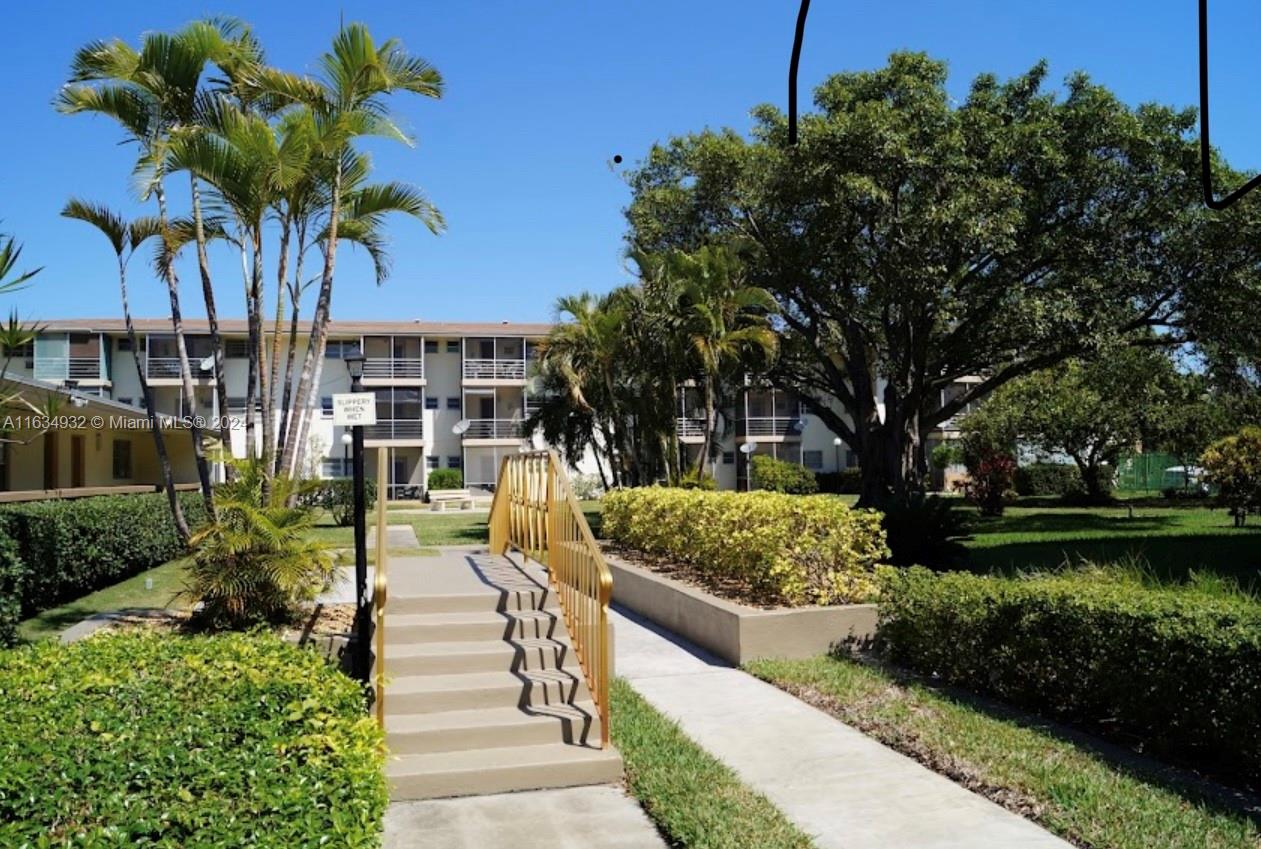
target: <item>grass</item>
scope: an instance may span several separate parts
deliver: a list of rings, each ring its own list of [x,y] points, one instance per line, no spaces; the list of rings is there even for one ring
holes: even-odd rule
[[[616,678],[611,686],[612,738],[624,758],[629,789],[672,846],[688,849],[805,849],[816,845],[763,796],[742,783],[734,772],[696,745],[677,725],[650,706],[624,681]]]
[[[1193,571],[1209,571],[1236,578],[1242,585],[1261,584],[1261,526],[1234,528],[1225,510],[1200,507],[1158,507],[1143,505],[1094,508],[1039,507],[1009,507],[1001,518],[981,518],[973,508],[958,507],[969,514],[971,535],[965,542],[972,567],[982,571],[1006,571],[1054,568],[1064,563],[1080,561],[1107,562],[1141,559],[1162,577],[1183,580]]]
[[[800,661],[755,661],[747,670],[829,712],[866,733],[960,783],[1037,822],[1078,846],[1108,849],[1256,849],[1261,836],[1258,824],[1204,785],[1180,779],[1132,756],[1031,718],[950,694],[851,659],[826,657]]]
[[[179,605],[175,602],[175,596],[183,587],[183,570],[172,561],[136,575],[121,582],[41,613],[20,623],[18,631],[20,640],[33,641],[56,637],[61,631],[76,623],[99,613],[127,608],[162,608]],[[146,579],[153,581],[153,589],[146,589]]]

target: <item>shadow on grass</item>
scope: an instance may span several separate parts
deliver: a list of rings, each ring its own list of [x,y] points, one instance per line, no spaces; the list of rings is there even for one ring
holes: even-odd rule
[[[1137,780],[1173,793],[1190,803],[1221,814],[1242,816],[1261,828],[1261,798],[1255,785],[1251,786],[1242,777],[1205,774],[1191,766],[1158,760],[1140,753],[1124,744],[963,689],[930,681],[913,672],[885,663],[871,654],[856,658],[850,652],[837,656],[838,663],[853,660],[876,669],[902,687],[919,686],[945,701],[970,710],[987,718],[1011,724],[1046,736],[1088,752],[1118,772]]]
[[[1024,515],[1010,515],[999,518],[970,517],[968,527],[971,534],[1042,534],[1051,533],[1069,535],[1103,532],[1107,533],[1130,534],[1149,532],[1163,532],[1180,527],[1184,524],[1180,517],[1166,514],[1129,517],[1125,514],[1108,516],[1094,512],[1083,511],[1079,512],[1039,513]],[[1222,524],[1228,525],[1228,520]]]
[[[103,612],[97,605],[71,603],[60,607],[42,612],[19,624],[19,640],[24,643],[56,638],[62,631]],[[158,611],[164,609],[157,607],[133,607],[134,610]]]

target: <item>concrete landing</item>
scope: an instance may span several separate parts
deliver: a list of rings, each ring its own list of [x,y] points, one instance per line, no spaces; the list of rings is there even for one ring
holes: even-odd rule
[[[400,524],[396,525],[387,525],[386,543],[390,549],[412,548],[418,548],[420,545],[413,526],[409,524]],[[367,532],[366,545],[370,552],[376,544],[376,529],[374,525],[370,525]]]
[[[635,801],[617,787],[593,786],[574,788],[391,804],[385,816],[384,849],[497,849],[510,846],[514,849],[665,849],[666,845]]]
[[[736,771],[747,784],[762,793],[823,849],[1071,849],[1070,845],[1034,824],[973,793],[788,694],[714,658],[640,619],[614,612],[617,671],[653,706],[679,723],[685,734]]]

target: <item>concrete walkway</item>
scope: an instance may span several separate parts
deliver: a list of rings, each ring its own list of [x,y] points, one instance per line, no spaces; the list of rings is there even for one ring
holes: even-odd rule
[[[390,804],[385,818],[384,849],[498,849],[505,846],[514,849],[665,849],[666,845],[634,799],[615,786],[590,786],[573,788]]]
[[[1070,845],[1034,824],[969,791],[788,694],[712,657],[641,619],[614,612],[616,671],[658,710],[677,721],[692,739],[735,770],[745,782],[768,797],[784,814],[825,849],[1071,849]]]

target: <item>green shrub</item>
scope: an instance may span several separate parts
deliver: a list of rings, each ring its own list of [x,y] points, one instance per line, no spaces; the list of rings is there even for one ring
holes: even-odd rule
[[[859,494],[862,490],[862,469],[856,466],[852,466],[843,469],[838,472],[816,474],[816,481],[821,492],[841,494]]]
[[[1238,433],[1215,442],[1205,451],[1201,461],[1206,470],[1205,478],[1208,483],[1219,488],[1221,500],[1229,510],[1237,525],[1244,525],[1248,513],[1261,510],[1261,427],[1247,426]]]
[[[652,554],[662,556],[748,584],[770,602],[792,604],[828,604],[866,600],[875,593],[874,565],[889,554],[878,512],[853,509],[831,496],[793,496],[768,492],[736,493],[653,487],[612,491],[603,498],[603,533],[620,544]]]
[[[1063,496],[1081,492],[1085,489],[1077,466],[1070,464],[1036,463],[1016,469],[1013,487],[1019,496]]]
[[[812,494],[818,492],[818,485],[814,473],[799,464],[783,461],[767,455],[754,454],[751,458],[753,477],[753,484],[756,488],[769,491],[793,494]]]
[[[343,527],[350,526],[354,521],[354,486],[352,478],[336,478],[320,482],[308,497],[311,502],[328,511],[336,524]],[[366,509],[371,509],[375,504],[377,492],[376,482],[370,479],[365,479]]]
[[[717,487],[717,483],[715,478],[702,472],[698,472],[694,469],[690,469],[681,476],[678,483],[679,487],[685,489],[694,489],[708,491],[716,491]]]
[[[18,552],[17,544],[6,535],[0,533],[0,647],[13,645],[16,641],[16,628],[21,619],[21,589],[24,572],[24,564]]]
[[[954,509],[951,499],[920,493],[909,493],[903,496],[890,496],[881,503],[880,508],[883,515],[882,525],[886,533],[891,554],[890,562],[898,566],[923,565],[935,568],[947,568],[956,564],[967,551],[958,539],[966,534],[963,516]]]
[[[464,487],[463,479],[461,470],[452,468],[444,468],[431,470],[428,475],[427,486],[429,490],[458,490]]]
[[[1063,719],[1142,741],[1146,750],[1256,777],[1261,775],[1261,605],[1246,597],[1196,588],[1153,588],[1131,580],[1076,573],[1026,578],[1001,578],[962,573],[936,574],[918,568],[886,571],[881,582],[880,641],[891,660],[914,670]]]
[[[965,453],[963,448],[956,440],[941,443],[934,447],[930,454],[930,462],[935,469],[943,471],[953,466],[965,464]]]
[[[160,847],[378,847],[387,794],[382,768],[383,738],[375,722],[364,713],[362,689],[317,655],[265,634],[186,637],[133,632],[98,636],[65,647],[51,642],[0,652],[0,815],[0,846]]]
[[[17,582],[0,576],[0,608],[13,604],[11,596],[15,589],[20,599],[21,617],[27,617],[162,564],[184,553],[163,492],[21,503],[0,507],[0,534],[14,541],[24,566]],[[206,521],[199,492],[180,493],[182,508],[191,527]],[[0,565],[0,573],[13,573],[17,567],[11,561]],[[0,560],[7,560],[0,550]]]

